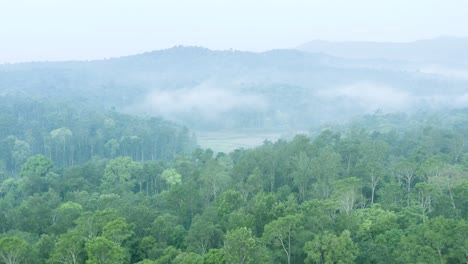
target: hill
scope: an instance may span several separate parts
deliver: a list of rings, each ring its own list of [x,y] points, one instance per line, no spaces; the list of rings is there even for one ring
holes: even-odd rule
[[[468,51],[466,48],[468,44],[468,37],[461,38],[444,36],[432,39],[423,40],[419,40],[411,42],[369,42],[363,41],[335,42],[316,40],[306,43],[298,47],[299,50],[316,53],[323,53],[345,58],[366,59],[382,59],[408,61],[423,62],[453,63],[458,64],[463,63],[466,65],[468,58]]]
[[[332,122],[342,121],[363,113],[371,113],[378,110],[386,112],[439,107],[463,107],[467,105],[468,96],[465,92],[468,82],[467,78],[455,78],[436,72],[425,71],[420,63],[380,59],[348,59],[296,50],[276,50],[260,53],[236,51],[215,51],[198,47],[175,47],[170,49],[155,51],[136,55],[97,61],[45,62],[0,65],[0,96],[31,96],[37,99],[46,98],[50,100],[74,105],[81,108],[91,108],[95,110],[116,110],[120,112],[151,116],[161,116],[188,126],[192,129],[205,131],[234,130],[289,131],[308,129]]]

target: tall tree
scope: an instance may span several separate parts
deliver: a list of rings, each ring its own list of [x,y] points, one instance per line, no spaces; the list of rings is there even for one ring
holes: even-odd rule
[[[327,231],[317,237],[313,240],[306,243],[304,249],[307,254],[307,258],[305,259],[305,263],[331,264],[338,263],[349,264],[353,263],[356,258],[358,251],[356,246],[352,240],[350,236],[350,231],[344,230],[339,237]]]
[[[305,201],[307,197],[307,193],[313,180],[312,175],[313,175],[312,160],[305,152],[300,152],[299,154],[293,157],[291,162],[292,176],[295,187],[299,190],[299,194],[301,201]]]
[[[302,221],[302,215],[286,215],[288,216],[281,217],[273,221],[265,226],[263,237],[262,237],[266,243],[275,245],[279,245],[279,250],[283,251],[286,257],[286,262],[289,264],[293,262],[293,256],[298,253],[298,243],[297,238],[300,232],[303,228]]]
[[[14,264],[27,263],[24,262],[30,247],[28,243],[22,239],[17,237],[5,237],[0,239],[0,256],[3,262],[7,264]]]
[[[20,175],[23,179],[21,183],[25,193],[29,195],[40,192],[44,192],[47,191],[48,187],[46,176],[51,171],[53,167],[53,163],[43,155],[38,154],[29,158],[23,165],[21,170]]]
[[[85,247],[88,257],[87,264],[123,264],[128,263],[129,259],[129,255],[127,251],[114,242],[110,241],[103,237],[96,237],[86,242]]]
[[[227,263],[247,264],[248,263],[264,263],[266,255],[263,249],[253,235],[251,230],[245,227],[243,227],[230,231],[226,234],[224,246],[225,258]]]

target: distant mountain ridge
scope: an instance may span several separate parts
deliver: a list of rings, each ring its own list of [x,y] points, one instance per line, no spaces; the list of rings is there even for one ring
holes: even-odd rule
[[[432,39],[420,40],[402,43],[392,42],[349,41],[341,42],[335,42],[319,40],[315,40],[296,47],[299,50],[316,53],[322,53],[339,57],[359,59],[384,59],[423,62],[457,63],[468,64],[468,37],[451,37],[445,36]]]
[[[468,105],[468,78],[463,78],[465,73],[461,70],[452,73],[462,78],[451,78],[447,69],[432,68],[423,72],[420,63],[400,61],[400,58],[372,59],[351,59],[325,54],[322,50],[315,53],[298,50],[274,50],[260,53],[230,50],[216,51],[204,48],[179,46],[173,48],[117,58],[92,61],[41,62],[0,65],[0,96],[16,96],[64,102],[98,110],[109,109],[125,112],[164,117],[198,130],[229,129],[254,129],[277,130],[303,129],[333,121],[345,120],[353,116],[381,109],[388,111],[405,111],[413,107],[447,105],[458,107]]]

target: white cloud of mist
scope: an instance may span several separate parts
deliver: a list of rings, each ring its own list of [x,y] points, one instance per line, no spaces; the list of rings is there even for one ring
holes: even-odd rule
[[[171,90],[162,90],[154,91],[148,94],[144,102],[136,108],[148,113],[169,117],[180,115],[185,115],[193,113],[200,114],[204,117],[212,119],[216,118],[225,113],[230,111],[242,109],[263,110],[267,108],[268,104],[264,99],[256,95],[247,94],[231,89],[221,88],[221,85],[214,85],[208,82],[198,86],[187,88]]]
[[[419,71],[423,73],[439,75],[443,77],[454,79],[457,79],[468,80],[468,68],[457,67],[453,67],[444,65],[432,64],[427,64],[429,65],[424,65],[419,68]]]
[[[168,89],[154,90],[145,96],[145,99],[128,108],[131,112],[144,113],[163,117],[175,121],[202,127],[206,124],[213,124],[222,126],[222,124],[241,124],[250,118],[257,118],[261,116],[276,125],[293,123],[297,120],[306,120],[310,118],[326,122],[340,117],[345,119],[354,116],[381,110],[387,113],[394,112],[409,112],[424,109],[459,108],[468,107],[468,93],[447,93],[440,91],[429,93],[425,95],[414,93],[410,89],[382,83],[363,81],[316,91],[292,101],[286,96],[279,106],[274,103],[278,95],[272,94],[272,98],[267,94],[256,93],[255,90],[247,92],[237,89],[235,84],[216,81],[207,81],[202,84],[194,87],[187,87],[179,89]],[[284,116],[271,116],[271,110],[277,108]]]
[[[317,96],[327,99],[338,99],[347,100],[365,111],[370,112],[379,109],[387,111],[403,111],[411,107],[413,100],[412,96],[408,93],[385,85],[375,84],[368,82],[361,82],[335,88],[336,89],[321,90],[317,92]]]
[[[454,107],[463,108],[468,107],[468,92],[464,94],[459,96],[456,96],[454,101],[452,101],[452,103]]]

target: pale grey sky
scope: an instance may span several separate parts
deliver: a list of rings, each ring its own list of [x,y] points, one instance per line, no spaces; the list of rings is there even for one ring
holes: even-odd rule
[[[207,47],[213,49],[231,49],[261,51],[277,48],[288,48],[297,46],[311,40],[318,39],[337,41],[348,40],[390,41],[400,42],[435,37],[442,35],[468,36],[468,0],[201,0],[0,0],[0,63],[26,61],[93,59],[120,56],[167,48],[177,45],[194,45]]]

